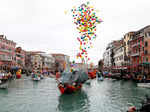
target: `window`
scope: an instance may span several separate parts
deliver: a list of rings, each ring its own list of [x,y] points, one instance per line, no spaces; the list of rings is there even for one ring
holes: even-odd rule
[[[127,45],[129,45],[129,39],[127,42]]]
[[[150,32],[148,32],[148,36],[150,37]]]
[[[140,43],[140,40],[137,41]]]
[[[136,54],[138,50],[136,48]]]
[[[144,54],[147,55],[148,53],[147,49],[146,51],[145,49]]]
[[[139,46],[139,53],[141,49],[140,48]]]
[[[147,33],[145,33],[145,37],[147,37]]]
[[[146,62],[148,62],[148,57],[146,57]]]
[[[148,45],[148,42],[146,40],[145,42],[145,47],[149,46]]]
[[[145,59],[143,56],[143,62],[145,62],[144,58]]]

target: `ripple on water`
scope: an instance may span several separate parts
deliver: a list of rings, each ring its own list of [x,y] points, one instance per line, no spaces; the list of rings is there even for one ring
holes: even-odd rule
[[[121,81],[106,79],[103,81],[92,80],[91,85],[83,85],[83,86],[82,90],[70,95],[61,95],[57,87],[56,81],[53,79],[48,78],[44,79],[39,82],[34,82],[29,78],[24,78],[26,79],[16,80],[11,82],[9,88],[5,90],[0,90],[0,112],[126,112],[126,111],[129,106],[136,105],[137,107],[141,107],[140,106],[142,99],[144,99],[144,95],[149,93],[150,89],[140,88],[137,87],[136,84],[130,81]]]

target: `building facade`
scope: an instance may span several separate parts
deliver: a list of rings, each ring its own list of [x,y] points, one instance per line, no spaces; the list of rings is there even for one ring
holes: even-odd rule
[[[55,70],[58,71],[70,70],[70,56],[69,56],[62,54],[51,54],[55,59]]]
[[[42,59],[42,70],[47,71],[52,71],[54,67],[55,61],[54,57],[50,54],[42,53],[40,53],[40,55]]]
[[[115,63],[115,67],[119,67],[124,66],[124,46],[122,45],[119,46],[114,48],[114,58],[115,62],[113,63]]]
[[[22,47],[17,47],[15,51],[15,54],[16,66],[23,68],[25,67],[25,61],[26,51],[21,48]]]
[[[113,49],[113,43],[109,43],[103,55],[104,65],[105,68],[113,66],[113,55],[112,57]]]
[[[7,39],[6,36],[2,35],[0,35],[0,64],[1,66],[5,66],[10,67],[15,66],[15,51],[16,43],[12,41]]]
[[[129,45],[130,49],[129,51],[130,53],[130,64],[132,71],[138,71],[138,68],[139,64],[143,63],[144,62],[150,62],[149,47],[149,38],[150,26],[147,26],[135,32],[131,40],[130,41],[130,47]]]
[[[123,42],[124,46],[124,62],[125,66],[129,66],[130,64],[130,53],[129,55],[130,51],[129,53],[130,48],[129,43],[131,40],[135,32],[128,32],[130,33],[126,33],[124,36]]]

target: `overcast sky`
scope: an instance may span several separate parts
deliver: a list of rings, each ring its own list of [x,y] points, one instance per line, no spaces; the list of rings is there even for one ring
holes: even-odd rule
[[[102,55],[108,43],[113,40],[120,39],[126,33],[130,31],[135,31],[140,29],[150,24],[150,0],[0,0],[0,34],[6,35],[8,39],[13,40],[19,44],[16,45],[21,47],[26,50],[38,50],[45,51],[48,53],[63,53],[71,56],[72,59],[74,59],[79,47],[77,39],[76,39],[79,35],[75,25],[73,24],[73,20],[71,12],[70,12],[73,6],[78,6],[83,3],[89,1],[92,6],[97,10],[100,10],[97,14],[104,22],[97,26],[98,31],[96,33],[98,36],[95,41],[94,46],[89,52],[89,56],[94,63],[97,63],[98,60],[102,58]],[[66,14],[63,12],[65,11],[69,12]]]

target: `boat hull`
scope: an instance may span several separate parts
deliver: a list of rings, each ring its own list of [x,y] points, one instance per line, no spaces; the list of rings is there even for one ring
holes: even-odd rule
[[[139,87],[150,88],[150,83],[137,83],[138,88]]]
[[[7,89],[9,84],[8,80],[7,82],[1,83],[0,85],[0,89]]]
[[[102,77],[97,77],[98,82],[99,81],[103,81],[105,79]]]
[[[39,77],[35,78],[32,78],[33,81],[40,81],[42,79]]]
[[[80,89],[81,89],[82,85],[83,84],[80,84],[76,86],[67,84],[68,85],[58,84],[58,87],[61,93],[62,94],[66,94],[64,93],[69,94],[70,94],[75,92]]]

